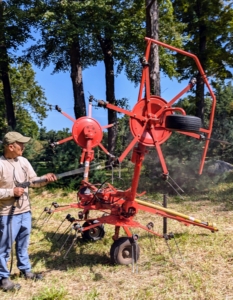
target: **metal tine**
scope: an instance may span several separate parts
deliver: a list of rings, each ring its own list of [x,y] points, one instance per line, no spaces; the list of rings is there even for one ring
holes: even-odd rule
[[[50,215],[52,211],[51,210],[51,209],[53,205],[56,209],[59,205],[56,203],[58,202],[52,202],[51,206],[49,207],[51,208],[45,207],[43,212],[42,212],[34,225],[35,227],[38,222],[40,218],[44,212],[48,212],[46,213],[50,212]],[[44,218],[45,220],[46,216],[46,214]],[[43,222],[42,226],[44,224]],[[42,227],[38,228],[41,229],[41,228]]]
[[[72,230],[73,230],[73,226],[72,226],[69,231],[70,231],[70,232],[65,241],[62,245],[59,251],[60,253],[62,251],[65,245],[68,241],[71,236]]]
[[[174,264],[177,265],[175,258],[173,254],[173,252],[168,242],[169,238],[165,238],[165,241],[167,245],[169,252],[172,258]],[[181,257],[182,262],[184,262],[184,261],[179,248],[177,243],[175,239],[175,244],[177,249],[178,249],[179,256]],[[172,233],[170,233],[169,232],[168,237],[176,239],[175,238],[173,233]]]
[[[58,241],[68,232],[70,227],[75,220],[75,218],[73,217],[71,217],[67,220],[72,223],[68,225],[68,226],[63,233],[64,234],[60,234],[62,235],[56,240]]]
[[[58,231],[63,223],[66,222],[64,221],[68,219],[72,216],[69,214],[68,213],[64,220],[63,219],[60,225],[59,225],[57,229],[53,234],[51,238],[52,239],[55,237],[58,232]]]
[[[76,233],[75,236],[70,246],[63,257],[65,260],[67,256],[74,244],[77,239],[78,235],[76,231]]]
[[[81,231],[81,227],[82,228],[80,224],[76,223],[78,224],[74,224],[73,229],[74,229],[76,233],[75,232],[75,237],[74,237],[72,242],[70,246],[63,257],[65,260],[67,256],[70,251],[75,243],[78,237],[78,233],[82,232]]]
[[[167,180],[166,182],[171,186],[176,193],[180,196],[183,201],[184,199],[181,194],[177,191],[173,185]]]
[[[146,226],[149,230],[153,230],[154,226],[154,223],[153,222],[149,222]],[[148,238],[149,238],[151,247],[155,248],[154,247],[154,242],[152,245],[152,236],[147,230]]]
[[[43,213],[47,212],[49,209],[50,208],[46,207],[44,209],[37,220],[36,219],[36,223],[33,225],[36,226],[41,217]]]
[[[174,257],[173,254],[172,250],[169,244],[167,239],[165,237],[166,246],[167,244],[168,249],[173,261],[174,265],[177,265]]]
[[[175,243],[177,249],[181,259],[184,264],[184,260],[179,247],[175,237],[173,234],[173,236]]]
[[[48,213],[48,217],[43,219],[45,220],[44,221],[39,228],[40,231],[46,222],[47,223],[52,216],[53,214],[53,212],[50,208],[49,211],[46,213]]]
[[[174,184],[184,193],[184,191],[176,182],[170,175],[169,177]]]
[[[51,206],[50,207],[47,212],[49,215],[44,221],[41,225],[39,229],[41,229],[44,225],[44,224],[48,222],[52,216],[54,212],[51,208],[52,208],[52,206],[56,208],[60,206],[56,203],[58,202],[52,202]]]

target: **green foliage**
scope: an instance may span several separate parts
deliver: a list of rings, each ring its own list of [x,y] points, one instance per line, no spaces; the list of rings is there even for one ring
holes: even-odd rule
[[[231,78],[232,74],[228,67],[233,67],[233,58],[232,53],[233,49],[232,45],[233,25],[232,21],[233,15],[233,9],[230,1],[209,0],[193,1],[173,0],[174,14],[178,21],[186,25],[183,31],[183,36],[186,37],[184,45],[185,50],[197,55],[205,71],[207,70],[209,76],[222,79]],[[178,55],[178,65],[177,70],[181,75],[181,79],[186,79],[191,77],[198,71],[193,60],[184,56]]]
[[[6,117],[4,112],[3,119],[7,118],[7,124],[15,129],[16,122],[15,117],[14,106],[11,93],[11,87],[9,79],[9,69],[11,63],[15,63],[19,61],[19,57],[15,54],[19,47],[23,45],[29,38],[33,38],[31,34],[31,29],[33,25],[34,19],[33,15],[31,13],[31,9],[35,1],[26,1],[10,0],[8,1],[0,1],[0,68],[1,80],[4,86],[4,105],[1,107],[5,107],[6,113]],[[5,126],[4,122],[0,122],[0,126]],[[5,130],[6,132],[6,125]]]
[[[28,49],[27,57],[43,68],[47,67],[51,62],[54,66],[54,72],[58,72],[64,70],[70,70],[70,51],[72,43],[78,42],[80,50],[80,57],[83,69],[104,59],[102,50],[97,39],[97,35],[112,41],[114,46],[112,55],[117,66],[117,73],[119,73],[124,69],[129,79],[137,83],[139,82],[141,74],[141,67],[138,58],[142,56],[144,52],[144,38],[146,30],[145,25],[145,3],[139,0],[135,1],[117,1],[106,4],[106,0],[97,0],[95,1],[78,1],[74,2],[66,1],[59,2],[49,1],[42,1],[36,5],[34,9],[37,16],[37,27],[41,35],[39,41]],[[165,1],[159,1],[160,19],[160,40],[171,44],[177,47],[181,46],[182,41],[180,33],[184,25],[174,19],[173,8],[170,0]],[[160,59],[161,67],[170,77],[175,75],[174,57],[167,51],[161,47],[160,52]]]
[[[202,176],[198,174],[203,148],[205,142],[174,132],[168,140],[162,145],[162,149],[169,172],[170,178],[167,182],[162,179],[162,168],[156,151],[153,147],[149,147],[149,153],[145,157],[139,183],[139,192],[146,191],[150,193],[160,192],[174,194],[176,189],[178,193],[182,194],[179,185],[187,194],[198,193],[205,190],[210,186],[220,181],[229,181],[231,177],[227,174],[215,176],[208,173],[208,167],[217,159],[232,163],[232,145],[227,144],[212,140],[210,141],[206,164]],[[49,172],[61,173],[79,167],[79,157],[81,153],[81,149],[72,141],[57,146],[54,151],[48,145],[71,135],[69,128],[59,132],[51,131],[47,132],[45,128],[41,128],[38,142],[34,140],[26,147],[25,155],[29,158],[39,175]],[[216,93],[217,103],[212,138],[219,140],[226,141],[233,144],[232,128],[233,124],[232,114],[233,92],[233,88],[231,82],[225,85],[219,83],[216,87]],[[129,116],[124,116],[118,119],[117,129],[116,156],[120,156],[134,137],[130,133]],[[130,187],[132,179],[134,166],[128,159],[132,157],[130,152],[121,165],[121,171],[114,169],[114,186],[121,189],[126,189]],[[61,187],[67,190],[77,190],[84,174],[61,179],[55,183],[47,186],[51,188]],[[104,183],[106,179],[110,183],[112,174],[110,170],[97,170],[95,171],[90,171],[90,182],[95,183]],[[187,113],[192,115],[194,110],[194,98],[190,96],[179,101],[177,105],[184,108]],[[106,157],[105,153],[97,148],[94,148],[96,160],[93,163],[106,161]],[[205,117],[208,121],[211,104],[211,99],[207,97]],[[106,148],[106,135],[104,132],[104,138],[103,143]]]
[[[196,105],[196,110],[195,115],[199,117],[204,121],[205,105],[205,87],[203,77],[203,70],[207,77],[212,77],[223,80],[228,78],[232,78],[232,73],[229,67],[233,67],[233,49],[232,45],[233,27],[232,19],[233,17],[233,9],[231,1],[210,0],[212,1],[206,0],[201,1],[197,0],[188,2],[181,0],[173,0],[174,13],[178,21],[186,25],[183,31],[183,36],[187,39],[185,39],[183,47],[186,51],[196,55],[202,67],[202,71],[195,60],[190,58],[190,57],[179,54],[176,55],[177,61],[177,65],[176,69],[180,76],[180,80],[195,77],[197,80],[195,89]]]
[[[29,38],[33,38],[31,32],[31,27],[34,23],[34,16],[32,10],[33,4],[34,6],[35,1],[31,1],[25,0],[21,1],[15,0],[10,0],[8,1],[1,1],[0,5],[3,7],[3,17],[1,21],[1,25],[4,29],[0,36],[2,39],[2,34],[4,34],[5,46],[7,50],[17,50],[19,46],[22,46]],[[11,62],[13,62],[13,58],[15,59],[14,53],[7,52],[11,58]],[[3,58],[1,56],[0,60]]]
[[[39,141],[32,141],[32,143],[29,143],[26,149],[25,156],[29,158],[35,170],[39,176],[43,175],[47,173],[52,172],[58,174],[75,169],[78,169],[80,166],[80,162],[81,148],[72,140],[53,147],[51,145],[68,137],[72,135],[71,134],[68,128],[64,129],[61,131],[55,131],[51,130],[47,132],[45,128],[41,128],[40,131]],[[66,190],[76,190],[78,189],[83,178],[83,173],[78,174],[67,177],[62,178],[55,182],[48,185],[47,188],[49,189],[62,188]],[[90,182],[97,183],[102,182],[106,180],[106,176],[104,170],[95,170],[90,172]]]
[[[198,173],[201,159],[203,143],[191,138],[177,133],[173,133],[170,139],[162,145],[162,148],[164,156],[169,173],[168,181],[164,180],[162,175],[162,171],[158,156],[156,151],[151,151],[146,159],[144,164],[145,168],[142,174],[141,180],[143,183],[144,190],[151,192],[157,192],[182,195],[184,190],[186,194],[198,193],[206,189],[214,183],[212,182],[217,182],[221,178],[214,177],[210,177],[206,171],[201,177]]]
[[[174,9],[171,0],[162,1],[158,0],[159,6],[159,40],[170,45],[178,48],[182,48],[182,43],[185,41],[186,37],[182,36],[182,32],[185,27],[184,23],[177,21],[176,17],[174,14]],[[159,55],[160,67],[163,72],[171,78],[178,75],[176,68],[176,60],[173,54],[168,50],[160,46],[159,51]]]
[[[116,156],[120,156],[124,150],[125,150],[129,143],[131,138],[133,138],[131,133],[130,130],[129,117],[126,115],[125,114],[122,118],[118,118],[117,131],[116,147],[115,154]]]
[[[9,50],[13,45],[14,35],[24,28],[24,32],[14,45],[22,44],[30,35],[29,25],[36,21],[37,30],[41,35],[37,44],[31,47],[28,55],[38,66],[45,67],[52,63],[55,71],[70,70],[70,54],[71,46],[75,41],[80,49],[80,60],[84,68],[94,64],[98,61],[105,58],[97,37],[103,38],[107,42],[112,43],[111,55],[114,60],[117,72],[125,71],[129,79],[137,83],[140,79],[142,69],[137,59],[144,53],[145,17],[145,3],[141,1],[121,1],[107,2],[103,0],[70,2],[65,0],[60,2],[48,1],[32,2],[25,5],[21,16],[19,4],[15,1],[8,2],[12,7],[8,7],[4,10],[5,16],[12,16],[7,21],[7,46]],[[168,1],[159,1],[160,27],[160,40],[177,47],[184,43],[185,50],[195,53],[203,63],[204,69],[220,78],[226,78],[232,76],[226,66],[233,66],[232,51],[232,8],[228,5],[228,1],[222,2],[215,0],[188,3],[182,0]],[[59,173],[78,168],[81,149],[72,141],[59,145],[53,150],[47,145],[71,135],[68,129],[47,132],[45,128],[40,129],[40,134],[38,138],[38,126],[34,119],[35,115],[40,123],[46,115],[47,106],[42,88],[34,80],[35,75],[29,64],[20,64],[11,68],[10,75],[17,122],[17,130],[35,138],[27,147],[25,154],[31,161],[39,175],[49,172]],[[202,150],[203,142],[174,133],[170,139],[163,145],[164,154],[171,177],[184,187],[191,189],[195,182],[196,188],[204,187],[208,179],[200,181],[197,172]],[[224,86],[217,82],[215,86],[217,98],[217,105],[212,138],[232,142],[233,110],[232,88],[231,84]],[[180,74],[182,78],[189,78],[195,68],[193,60],[178,56],[174,56],[168,51],[160,47],[160,59],[161,69],[170,76]],[[146,189],[152,192],[157,189],[164,189],[164,184],[161,180],[161,167],[156,152],[152,151],[146,158],[143,170],[140,189]],[[132,138],[129,128],[129,121],[127,115],[118,119],[118,131],[115,155],[120,156]],[[232,162],[232,156],[231,145],[211,141],[207,159],[216,158]],[[50,186],[76,189],[82,177],[82,175],[57,181]],[[184,108],[187,114],[195,114],[196,98],[190,95],[180,101],[177,105]],[[0,134],[6,129],[5,112],[3,106],[3,95],[0,91]],[[199,40],[199,29],[203,27],[208,47],[202,51],[197,47]],[[104,171],[91,172],[92,176],[90,180],[104,182],[106,178]],[[209,109],[212,101],[207,96],[206,101],[205,119],[209,120]],[[23,17],[18,24],[22,27],[17,29],[12,23],[15,17],[12,13]],[[115,101],[118,106],[127,106],[127,99],[123,98]],[[105,155],[95,149],[98,154],[96,160],[105,160]],[[176,58],[179,66],[175,69]],[[183,29],[183,37],[179,34]],[[10,23],[13,27],[10,33]],[[201,11],[198,15],[198,7]],[[105,148],[106,133],[104,139]],[[126,180],[130,182],[128,176]]]
[[[43,147],[42,143],[38,140],[32,138],[26,145],[23,155],[33,164],[34,160],[36,163],[38,160],[38,155],[39,157],[41,150],[42,152]]]
[[[11,88],[17,126],[15,130],[27,135],[37,138],[38,133],[39,129],[36,120],[40,125],[43,119],[47,116],[45,112],[49,109],[46,100],[42,87],[38,85],[35,79],[35,73],[32,69],[31,65],[26,63],[15,66],[11,66],[9,72],[10,79],[11,83]],[[2,82],[0,82],[0,125],[0,134],[5,133],[7,126]]]
[[[67,128],[62,131],[55,131],[51,130],[47,132],[44,127],[40,132],[41,133],[40,138],[43,148],[38,156],[36,161],[32,162],[32,166],[33,165],[38,175],[42,175],[46,173],[51,172],[58,174],[67,171],[78,168],[79,164],[79,158],[81,151],[79,147],[72,141],[66,142],[59,145],[55,147],[49,146],[55,142],[60,141],[70,136],[71,134]],[[71,176],[71,177],[60,180],[48,186],[52,188],[61,186],[64,187],[75,186],[76,178],[78,176]],[[77,183],[81,182],[79,179]]]
[[[33,60],[35,64],[44,68],[48,66],[51,62],[54,66],[54,72],[58,72],[63,70],[70,70],[70,52],[72,44],[76,42],[79,44],[82,64],[83,69],[97,62],[95,55],[96,55],[95,49],[96,45],[92,43],[90,34],[87,30],[90,25],[85,14],[83,9],[90,1],[84,3],[79,1],[77,2],[64,1],[60,2],[48,1],[41,1],[39,6],[34,7],[37,14],[37,28],[41,34],[41,37],[37,43],[29,48],[29,51],[27,57]]]
[[[216,108],[215,110],[214,121],[211,139],[209,144],[208,157],[217,159],[224,160],[231,163],[233,162],[232,157],[233,132],[232,128],[233,124],[233,89],[232,82],[225,83],[221,81],[217,81],[215,84]],[[175,106],[181,107],[185,110],[188,115],[195,115],[195,97],[189,96],[180,100]],[[205,100],[205,124],[208,125],[210,115],[210,111],[212,104],[212,99],[207,96]]]
[[[215,160],[222,160],[233,164],[232,156],[233,157],[232,147],[233,141],[233,87],[231,81],[227,84],[218,81],[215,91],[217,103],[212,134],[207,155],[206,163],[201,177],[198,173],[201,158],[204,145],[204,141],[197,140],[178,133],[173,133],[169,139],[162,146],[164,156],[169,172],[170,177],[183,189],[190,193],[201,191],[214,184],[220,181],[228,180],[229,174],[210,175],[208,172],[208,166],[214,163]],[[164,192],[164,189],[170,193],[175,193],[170,185],[162,182],[161,166],[156,152],[151,151],[144,161],[145,169],[143,170],[141,180],[145,189],[152,192],[154,187],[159,191]],[[188,115],[193,115],[195,110],[195,97],[189,96],[177,102],[176,106],[181,107],[185,110]],[[208,124],[210,109],[212,101],[208,96],[206,99],[205,120]],[[153,180],[153,187],[150,180]]]
[[[233,87],[231,82],[226,84],[219,82],[216,86],[215,92],[216,96],[216,109],[214,121],[213,130],[211,138],[214,138],[210,142],[210,146],[209,155],[217,159],[224,160],[230,163],[233,163],[233,158],[232,160],[233,152],[232,150],[233,138]],[[224,141],[222,143],[218,141]],[[214,141],[215,138],[217,141]]]

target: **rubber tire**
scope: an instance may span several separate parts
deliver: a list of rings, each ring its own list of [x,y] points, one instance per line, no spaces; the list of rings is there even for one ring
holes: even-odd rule
[[[87,241],[97,241],[103,238],[105,234],[104,225],[102,224],[98,226],[82,232],[82,238]],[[92,224],[100,222],[96,220],[92,221],[89,221],[84,223],[82,227],[87,227],[91,225]]]
[[[181,130],[179,131],[194,132],[199,132],[199,131],[202,126],[202,122],[200,118],[194,116],[174,115],[170,115],[166,117],[165,124],[166,129],[168,129],[172,131]]]
[[[114,264],[127,265],[132,264],[132,245],[130,241],[130,238],[126,237],[121,237],[113,243],[111,247],[110,252],[111,262]],[[139,245],[135,242],[135,262],[138,261],[140,254],[140,249]]]

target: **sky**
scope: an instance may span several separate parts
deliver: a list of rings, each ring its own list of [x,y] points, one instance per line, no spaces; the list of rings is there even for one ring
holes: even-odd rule
[[[54,105],[52,106],[58,105],[61,109],[63,111],[75,119],[73,105],[74,107],[72,84],[69,72],[52,74],[53,68],[49,67],[43,70],[43,71],[34,66],[33,67],[36,74],[35,77],[37,82],[44,90],[48,103]],[[105,72],[103,63],[99,63],[97,66],[86,69],[83,72],[83,78],[85,98],[87,107],[88,109],[88,99],[90,94],[94,96],[95,99],[102,100],[106,100],[105,91]],[[139,85],[135,87],[134,83],[130,82],[123,73],[123,72],[115,78],[115,95],[116,99],[127,98],[129,102],[130,110],[136,105],[139,89]],[[171,80],[161,73],[161,97],[168,102],[185,87],[187,86],[188,82],[189,81],[180,83],[175,79]],[[66,128],[72,128],[73,122],[71,121],[56,110],[48,111],[48,117],[43,122],[43,126],[48,130],[53,130],[57,131]],[[97,110],[93,108],[92,113],[92,117],[96,119],[100,124],[102,126],[107,125],[107,110],[102,108]]]

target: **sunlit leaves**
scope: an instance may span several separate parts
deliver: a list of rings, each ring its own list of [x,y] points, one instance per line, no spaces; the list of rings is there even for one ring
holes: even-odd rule
[[[35,73],[32,68],[29,64],[20,64],[11,67],[9,72],[13,102],[17,123],[17,128],[21,128],[25,134],[33,133],[34,136],[38,130],[38,126],[34,120],[35,118],[40,124],[46,116],[46,112],[49,108],[42,88],[35,80]],[[0,81],[0,104],[1,102],[0,110],[1,118],[0,129],[0,133],[6,126],[6,121],[4,101],[2,84]]]

